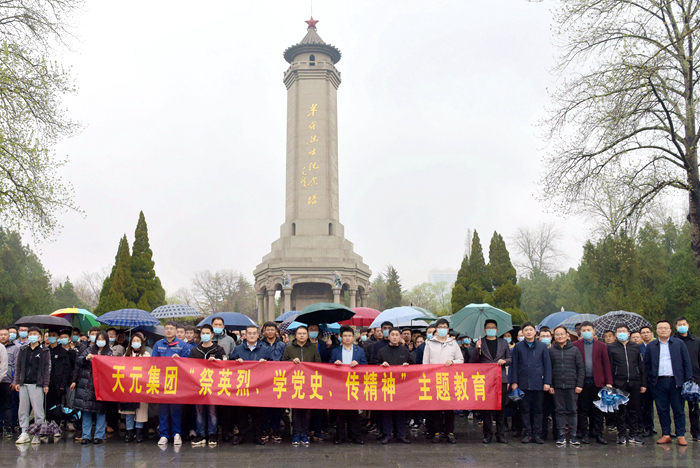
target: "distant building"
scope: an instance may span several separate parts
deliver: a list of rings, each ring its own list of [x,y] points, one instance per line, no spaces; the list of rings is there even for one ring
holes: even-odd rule
[[[428,282],[434,284],[440,283],[441,282],[454,283],[457,278],[458,271],[453,269],[433,269],[428,272]]]

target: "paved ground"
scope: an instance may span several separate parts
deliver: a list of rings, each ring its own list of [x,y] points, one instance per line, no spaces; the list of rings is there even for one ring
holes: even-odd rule
[[[595,444],[578,448],[568,447],[558,448],[551,439],[543,445],[524,445],[508,434],[509,445],[495,444],[487,445],[481,444],[481,427],[463,418],[457,418],[457,431],[458,445],[432,444],[417,433],[413,433],[413,443],[409,445],[397,444],[381,445],[368,435],[364,446],[346,444],[337,446],[330,442],[312,443],[310,447],[292,447],[288,438],[281,444],[272,443],[265,446],[246,444],[234,447],[229,444],[221,444],[215,448],[204,447],[192,448],[187,441],[179,449],[170,444],[164,450],[157,447],[155,438],[141,444],[126,444],[115,437],[110,438],[105,445],[83,446],[67,437],[53,444],[15,446],[13,439],[0,442],[0,467],[30,468],[35,467],[115,467],[122,468],[201,467],[218,466],[262,468],[279,466],[284,468],[395,467],[476,466],[481,467],[532,467],[543,468],[566,467],[606,468],[613,467],[700,467],[700,442],[690,442],[686,449],[676,445],[656,446],[650,437],[645,446],[615,446],[613,433],[608,433],[609,446]]]

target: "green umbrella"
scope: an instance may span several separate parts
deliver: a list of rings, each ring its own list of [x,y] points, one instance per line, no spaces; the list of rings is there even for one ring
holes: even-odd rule
[[[303,309],[299,315],[294,318],[295,321],[309,325],[318,325],[338,322],[351,319],[356,314],[353,310],[340,304],[330,303],[316,303],[308,306]]]
[[[451,325],[453,330],[469,336],[475,340],[484,337],[484,324],[486,320],[491,319],[496,321],[498,329],[498,334],[501,335],[506,332],[512,330],[512,324],[511,315],[488,304],[470,304],[462,309],[458,312],[452,315]]]

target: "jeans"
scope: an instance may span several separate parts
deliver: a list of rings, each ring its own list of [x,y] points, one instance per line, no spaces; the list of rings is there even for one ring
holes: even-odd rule
[[[311,409],[300,409],[292,408],[292,415],[293,435],[308,435],[309,431]]]
[[[93,414],[92,412],[83,411],[82,416],[82,438],[85,440],[90,440],[91,438]],[[106,439],[106,414],[102,414],[96,413],[96,424],[94,438],[97,439]]]
[[[208,422],[208,435],[217,435],[217,426],[218,422],[217,417],[217,409],[216,405],[195,405],[196,415],[196,434],[201,437],[206,437],[205,426],[205,422]],[[209,421],[205,421],[205,414],[208,420]]]
[[[582,391],[578,397],[578,432],[584,437],[588,436],[593,437],[602,436],[603,432],[603,423],[604,419],[603,414],[593,403],[599,399],[598,393],[601,389],[592,382],[585,383]]]
[[[126,414],[125,417],[125,421],[126,429],[129,430],[134,430],[134,428],[141,429],[143,428],[144,423],[142,422],[136,422],[135,419],[135,415],[133,414]]]
[[[651,388],[656,406],[663,435],[671,435],[671,421],[670,410],[673,409],[673,419],[677,437],[684,436],[686,431],[686,423],[684,411],[684,401],[681,395],[681,388],[676,386],[674,377],[668,378],[658,377],[656,385]]]
[[[181,435],[182,409],[183,404],[167,404],[159,403],[159,431],[160,437],[172,438],[175,435]]]
[[[34,419],[36,423],[43,423],[45,418],[44,409],[44,392],[42,387],[39,387],[35,384],[24,384],[20,386],[20,398],[19,413],[18,411],[20,425],[23,433],[26,433],[29,425],[30,408],[34,413]]]
[[[578,426],[577,407],[578,394],[576,394],[574,388],[562,389],[556,388],[553,397],[556,410],[556,419],[557,437],[564,437],[567,424],[569,428],[571,436],[573,437]]]
[[[623,382],[617,381],[613,383],[615,387],[629,393],[629,402],[625,405],[621,405],[615,413],[615,422],[619,436],[626,436],[629,430],[629,437],[633,437],[641,435],[642,430],[639,417],[641,406],[641,382]]]
[[[544,393],[543,390],[524,390],[524,396],[520,403],[523,428],[526,436],[535,437],[541,437],[542,409]]]

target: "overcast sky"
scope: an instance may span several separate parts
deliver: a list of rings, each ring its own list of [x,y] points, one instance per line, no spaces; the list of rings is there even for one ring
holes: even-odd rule
[[[59,218],[64,227],[52,242],[40,245],[42,263],[56,277],[79,278],[82,273],[111,267],[121,236],[126,233],[131,243],[140,210],[145,212],[157,272],[169,294],[187,285],[195,271],[235,269],[249,276],[270,248],[284,219],[286,120],[286,89],[281,80],[288,66],[281,53],[305,36],[310,0],[258,1],[92,1],[78,18],[76,50],[63,54],[62,62],[71,66],[79,91],[64,100],[70,116],[86,125],[80,134],[59,144],[58,153],[71,161],[60,173],[75,185],[75,201],[87,214],[66,213]],[[509,239],[518,227],[553,221],[564,232],[563,248],[570,258],[566,266],[578,265],[587,228],[581,220],[548,214],[536,198],[545,150],[536,125],[548,104],[547,89],[557,85],[549,71],[556,51],[552,48],[550,2],[530,3],[523,0],[400,1],[314,0],[313,13],[320,37],[341,49],[342,83],[338,91],[340,215],[347,237],[375,273],[392,263],[408,288],[425,281],[430,268],[459,268],[467,229],[478,230],[486,253],[494,229]]]

